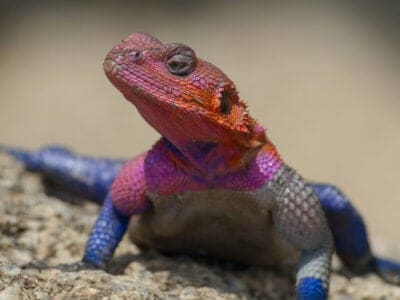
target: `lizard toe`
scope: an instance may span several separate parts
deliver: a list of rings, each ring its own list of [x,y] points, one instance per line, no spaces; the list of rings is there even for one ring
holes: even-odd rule
[[[400,285],[400,263],[381,258],[375,258],[374,261],[374,272],[378,275],[383,279],[391,284]]]
[[[79,262],[76,262],[68,264],[61,264],[56,267],[58,269],[64,272],[77,272],[83,270],[93,270],[100,269],[95,266],[94,265],[87,262],[81,261],[77,261]]]

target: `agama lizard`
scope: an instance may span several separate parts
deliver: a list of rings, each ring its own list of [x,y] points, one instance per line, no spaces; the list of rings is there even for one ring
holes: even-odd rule
[[[261,125],[250,116],[232,81],[214,65],[197,57],[193,49],[183,44],[172,43],[164,44],[148,34],[134,33],[115,46],[107,55],[104,62],[105,73],[114,86],[135,106],[146,121],[162,135],[150,150],[128,161],[79,156],[62,147],[47,147],[35,152],[9,147],[2,148],[23,163],[29,170],[41,172],[87,197],[103,203],[103,207],[89,237],[85,253],[80,266],[104,267],[110,260],[118,244],[129,227],[130,236],[136,244],[168,252],[188,252],[226,258],[253,265],[274,265],[293,260],[298,262],[296,293],[298,299],[327,299],[328,293],[331,259],[334,248],[346,267],[355,272],[374,272],[385,279],[396,284],[400,284],[400,264],[372,255],[362,218],[346,196],[336,186],[307,181],[283,161]]]

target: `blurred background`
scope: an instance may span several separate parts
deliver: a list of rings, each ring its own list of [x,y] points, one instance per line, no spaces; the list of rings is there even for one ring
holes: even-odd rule
[[[268,134],[278,147],[283,158],[308,178],[337,184],[349,195],[365,217],[372,235],[395,241],[400,241],[400,83],[400,3],[396,1],[355,2],[343,1],[272,2],[238,1],[3,1],[0,5],[0,143],[36,148],[49,143],[64,144],[80,152],[121,157],[132,156],[149,148],[158,137],[157,133],[141,119],[136,111],[107,80],[102,71],[102,59],[112,46],[131,32],[142,31],[151,33],[164,42],[183,42],[193,47],[198,55],[216,64],[234,80],[243,98],[249,103],[250,111],[268,130]]]

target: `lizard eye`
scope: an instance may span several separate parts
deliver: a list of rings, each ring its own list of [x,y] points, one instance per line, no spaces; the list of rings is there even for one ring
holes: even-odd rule
[[[140,62],[140,61],[142,57],[142,52],[137,50],[134,50],[129,53],[129,56],[132,61],[137,63]]]
[[[192,51],[186,50],[184,50],[180,52],[173,55],[169,58],[167,59],[166,64],[169,72],[173,74],[181,76],[185,76],[191,73],[193,70],[195,66],[195,58]]]

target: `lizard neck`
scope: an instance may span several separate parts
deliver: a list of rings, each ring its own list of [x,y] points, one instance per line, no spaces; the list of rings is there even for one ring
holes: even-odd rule
[[[166,146],[169,151],[170,157],[177,165],[182,170],[186,173],[204,178],[210,180],[238,171],[246,169],[259,153],[267,154],[277,160],[281,160],[275,148],[271,143],[267,143],[258,147],[245,149],[240,145],[225,144],[212,142],[194,141],[190,141],[184,146],[179,148],[164,137],[160,140]]]

